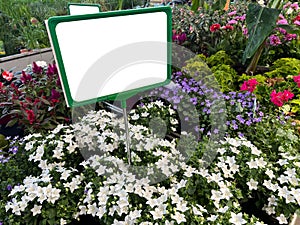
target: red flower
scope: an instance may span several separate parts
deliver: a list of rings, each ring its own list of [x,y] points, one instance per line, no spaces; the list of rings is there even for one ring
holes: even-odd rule
[[[220,29],[221,25],[220,27],[220,24],[212,24],[210,27],[210,31],[213,32],[214,32]]]
[[[25,110],[26,114],[27,114],[27,118],[30,124],[34,124],[33,123],[35,119],[35,116],[33,110]]]
[[[50,99],[52,103],[55,103],[59,102],[60,94],[59,92],[54,89],[51,90],[51,95]]]
[[[222,29],[225,30],[234,30],[234,27],[233,26],[228,24],[229,25],[223,26],[222,25]]]
[[[247,81],[244,81],[244,82],[241,87],[240,90],[242,91],[246,91],[253,92],[255,89],[258,83],[256,79],[251,79]]]
[[[298,15],[294,18],[293,22],[298,21],[300,21],[300,14]]]
[[[294,94],[287,90],[284,90],[284,92],[280,92],[276,93],[276,90],[273,90],[271,94],[270,93],[271,100],[275,105],[279,107],[283,106],[283,104],[294,97]]]
[[[7,71],[3,71],[2,76],[5,80],[10,81],[13,79],[13,73]]]

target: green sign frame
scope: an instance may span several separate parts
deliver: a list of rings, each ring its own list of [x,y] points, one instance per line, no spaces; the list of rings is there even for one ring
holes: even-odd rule
[[[158,7],[137,9],[117,11],[105,12],[94,14],[78,15],[62,16],[52,17],[47,20],[46,23],[50,40],[56,60],[67,104],[69,107],[82,106],[88,104],[95,103],[100,101],[115,100],[122,100],[127,99],[132,96],[140,92],[162,86],[167,85],[171,80],[171,68],[172,52],[171,48],[172,38],[172,12],[170,7]],[[167,24],[166,30],[167,34],[165,34],[168,40],[165,40],[167,47],[167,59],[166,72],[167,70],[166,79],[162,82],[148,85],[134,89],[125,91],[120,93],[115,93],[103,96],[96,96],[90,99],[85,100],[81,101],[75,100],[71,93],[68,78],[66,72],[64,63],[64,59],[62,55],[61,48],[56,31],[57,26],[62,23],[66,23],[75,21],[94,20],[105,18],[115,17],[119,17],[135,15],[151,13],[155,13],[158,12],[162,12],[166,14],[167,21],[164,22]],[[94,28],[97,29],[102,29],[100,28]]]

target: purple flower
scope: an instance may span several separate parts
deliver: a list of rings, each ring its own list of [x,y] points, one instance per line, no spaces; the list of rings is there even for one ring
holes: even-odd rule
[[[7,185],[6,189],[9,191],[13,190],[12,189],[12,186],[11,185]],[[0,224],[1,225],[1,222]]]
[[[238,125],[237,124],[233,124],[232,127],[235,131],[236,130],[238,129]]]
[[[247,120],[246,123],[247,126],[250,126],[252,124],[251,120]]]
[[[269,37],[269,41],[270,45],[275,46],[277,46],[281,44],[281,41],[279,37],[275,35],[272,35]]]
[[[18,151],[18,147],[16,146],[14,146],[10,148],[9,151],[9,152],[13,152],[11,153],[16,154]]]

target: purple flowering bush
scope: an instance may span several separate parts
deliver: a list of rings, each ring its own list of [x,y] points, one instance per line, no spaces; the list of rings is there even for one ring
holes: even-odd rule
[[[22,127],[26,133],[39,132],[44,132],[47,130],[52,129],[57,125],[61,123],[66,123],[70,121],[70,112],[66,106],[56,66],[50,64],[48,65],[44,62],[33,62],[33,64],[24,69],[20,74],[10,72],[12,78],[8,81],[3,75],[6,75],[5,70],[2,74],[2,78],[5,81],[0,83],[0,97],[1,103],[0,108],[2,112],[1,123],[2,121],[2,126],[10,126],[17,125]]]

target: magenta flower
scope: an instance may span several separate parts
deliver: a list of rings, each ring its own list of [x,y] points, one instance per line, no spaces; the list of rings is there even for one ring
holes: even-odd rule
[[[270,93],[271,101],[272,103],[279,107],[283,106],[283,104],[294,97],[294,94],[291,92],[287,90],[284,90],[284,92],[280,92],[276,93],[276,90],[273,90],[271,94]]]
[[[36,62],[33,62],[32,67],[32,71],[37,74],[41,74],[43,72],[43,68],[37,65]]]
[[[32,80],[32,76],[28,74],[25,73],[25,71],[22,71],[22,74],[20,78],[23,83],[27,83],[25,82],[30,81]]]
[[[297,86],[300,88],[300,72],[298,76],[294,76],[293,79],[296,84],[297,82]]]
[[[297,38],[297,34],[286,34],[284,38],[285,41],[291,41],[296,39]]]
[[[271,46],[277,46],[281,44],[281,41],[279,37],[275,35],[271,35],[269,38],[269,42]]]
[[[255,79],[251,79],[247,81],[244,81],[244,82],[241,87],[240,90],[242,91],[246,91],[253,92],[255,89],[258,83],[256,79],[254,78]]]
[[[54,63],[53,65],[49,64],[48,67],[46,74],[49,76],[56,74],[58,74],[58,71],[56,66]]]

